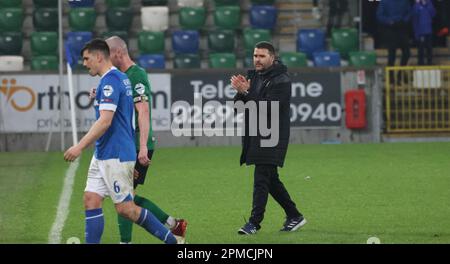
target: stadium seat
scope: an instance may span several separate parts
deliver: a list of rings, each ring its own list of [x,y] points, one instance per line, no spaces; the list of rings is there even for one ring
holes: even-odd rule
[[[56,56],[35,56],[37,57],[32,57],[31,62],[31,69],[35,71],[54,71],[58,70],[58,64],[59,66],[58,57]]]
[[[253,5],[250,10],[249,14],[250,18],[250,23],[251,27],[255,28],[264,29],[272,29],[275,27],[277,20],[277,10],[274,6],[268,5]]]
[[[273,5],[275,4],[275,0],[251,0],[250,2],[255,5]]]
[[[168,0],[141,0],[142,7],[143,6],[167,6],[168,4]]]
[[[102,36],[102,38],[106,39],[113,36],[117,36],[124,40],[128,45],[129,37],[128,31],[105,31],[107,32],[103,32],[101,36]]]
[[[301,52],[306,54],[308,58],[312,60],[314,52],[320,52],[326,50],[325,45],[325,34],[323,30],[317,29],[302,29],[297,31],[297,52]]]
[[[203,7],[204,5],[204,1],[202,0],[177,0],[177,5],[180,7]]]
[[[131,0],[106,0],[106,4],[108,8],[122,7],[125,8],[130,7]]]
[[[80,57],[80,53],[85,44],[93,38],[93,33],[91,32],[68,32],[67,35],[66,39],[66,43],[70,49],[72,54],[76,57]]]
[[[221,6],[231,6],[238,5],[236,6],[240,5],[240,1],[238,0],[214,0],[215,5],[216,7]]]
[[[132,23],[133,15],[130,9],[128,8],[109,8],[106,12],[105,17],[106,15],[106,24],[109,30],[112,31],[128,31],[130,28]]]
[[[172,39],[172,46],[173,50],[175,53],[194,54],[198,53],[199,49],[199,35],[198,31],[184,31],[181,30],[173,32]]]
[[[174,68],[179,69],[196,69],[201,68],[201,63],[200,58],[198,54],[179,54],[175,56],[174,61]]]
[[[336,52],[331,52],[326,51],[322,52],[317,52],[313,54],[314,62],[314,66],[319,67],[337,67],[341,66],[341,61],[340,54]]]
[[[24,13],[22,9],[23,8],[0,8],[0,32],[11,31],[15,31],[17,32],[22,31],[22,27],[24,19]]]
[[[294,52],[281,52],[280,55],[281,60],[286,66],[295,68],[298,67],[306,67],[307,65],[307,58],[305,54],[304,53]]]
[[[33,5],[35,8],[44,7],[48,7],[57,8],[58,6],[58,0],[33,0]]]
[[[168,29],[169,25],[169,8],[166,6],[159,6],[155,7],[151,6],[149,7],[142,7],[141,10],[141,15],[142,29],[145,31],[164,31]]]
[[[58,36],[57,32],[32,32],[31,35],[31,49],[33,56],[46,55],[53,55],[57,54],[58,46]]]
[[[155,54],[159,53],[160,54],[164,53],[165,47],[165,39],[164,32],[157,32],[143,31],[138,33],[138,44],[139,52],[142,54]]]
[[[17,8],[22,8],[22,0],[4,0],[0,1],[0,8],[12,8],[10,7]]]
[[[22,32],[0,32],[0,55],[21,55],[23,38]]]
[[[361,67],[365,66],[367,67],[374,66],[376,65],[377,57],[375,52],[365,51],[358,51],[354,52],[350,52],[349,55],[350,66]]]
[[[96,0],[80,0],[76,1],[69,1],[69,6],[72,8],[91,7],[94,7],[95,1]]]
[[[69,14],[69,25],[72,31],[93,31],[95,27],[96,23],[96,12],[94,8],[90,8],[89,7],[85,8],[76,8],[70,9]]]
[[[222,29],[231,29],[233,30],[238,28],[241,27],[241,15],[240,10],[241,10],[239,6],[235,5],[236,6],[219,6],[215,8],[214,13],[214,23],[217,28]]]
[[[179,16],[179,25],[180,25],[182,29],[189,30],[198,30],[202,28],[205,24],[206,18],[206,9],[203,7],[181,7],[178,12]]]
[[[164,55],[160,54],[146,54],[138,57],[138,63],[142,68],[147,69],[165,69],[165,60]]]
[[[229,30],[217,30],[209,32],[208,37],[208,42],[209,50],[212,52],[220,53],[225,52],[233,52],[235,47],[235,35],[233,31]]]
[[[57,31],[58,29],[58,9],[54,8],[39,8],[34,10],[33,15],[33,24],[36,30],[39,31]]]
[[[267,41],[271,42],[272,38],[271,34],[269,30],[261,29],[244,29],[244,47],[246,52],[253,52],[256,43],[263,41]]]
[[[236,68],[236,55],[232,53],[210,53],[209,56],[209,66],[212,68]]]
[[[0,56],[0,72],[15,71],[22,71],[24,67],[24,58],[21,56]]]
[[[339,52],[344,59],[348,59],[349,52],[356,51],[359,49],[359,45],[358,34],[357,30],[354,28],[344,28],[340,29],[333,29],[332,32],[332,47],[333,47],[335,51]]]

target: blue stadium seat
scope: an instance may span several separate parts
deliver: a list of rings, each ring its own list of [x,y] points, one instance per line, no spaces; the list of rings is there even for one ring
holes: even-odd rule
[[[95,0],[73,0],[68,2],[71,8],[86,7],[94,7]]]
[[[164,55],[160,54],[145,54],[147,55],[142,55],[138,57],[138,63],[142,68],[147,69],[165,69],[165,59]]]
[[[325,34],[323,30],[317,29],[302,29],[297,31],[297,51],[304,53],[308,56],[309,60],[313,58],[313,53],[316,52],[326,51],[325,42]]]
[[[198,31],[188,31],[179,30],[174,32],[173,31],[172,40],[172,45],[173,51],[177,54],[193,54],[198,53],[199,49],[199,35]]]
[[[71,52],[75,59],[79,59],[77,58],[80,57],[80,53],[85,44],[93,38],[93,33],[91,32],[68,32],[67,35],[66,42]]]
[[[277,10],[275,6],[265,5],[253,5],[250,10],[250,23],[251,27],[261,29],[272,29],[275,27],[277,20]]]
[[[325,51],[323,52],[317,52],[313,54],[314,66],[319,67],[340,67],[341,65],[341,58],[339,53],[337,52],[331,52]]]

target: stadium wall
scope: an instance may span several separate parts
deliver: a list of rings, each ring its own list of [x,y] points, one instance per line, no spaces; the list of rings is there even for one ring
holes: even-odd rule
[[[380,142],[382,123],[382,70],[378,68],[357,69],[351,68],[313,68],[311,69],[291,69],[290,73],[293,80],[291,106],[291,143],[297,144],[316,143],[355,143]],[[66,91],[61,104],[58,95],[58,75],[27,73],[16,73],[0,74],[2,82],[0,89],[0,151],[44,151],[47,147],[51,150],[61,150],[61,123],[59,119],[61,106],[64,113],[64,147],[71,146],[71,141],[68,96]],[[148,75],[152,85],[152,115],[154,133],[160,147],[240,145],[240,136],[205,136],[203,132],[200,137],[192,131],[190,136],[175,137],[170,130],[172,121],[176,114],[170,113],[175,102],[185,101],[186,108],[182,111],[195,112],[194,106],[200,102],[203,107],[212,101],[217,102],[224,106],[234,97],[233,90],[229,85],[229,77],[237,71],[223,70],[212,70],[205,74],[204,70],[173,70],[152,73]],[[74,81],[76,100],[77,125],[80,138],[95,120],[92,109],[92,103],[88,97],[88,90],[98,84],[98,78],[93,78],[86,74],[74,74]],[[367,100],[366,107],[367,126],[363,129],[354,130],[346,128],[345,119],[345,106],[344,95],[347,90],[364,89]],[[196,91],[201,98],[193,98]],[[66,79],[63,84],[63,90],[66,90]]]

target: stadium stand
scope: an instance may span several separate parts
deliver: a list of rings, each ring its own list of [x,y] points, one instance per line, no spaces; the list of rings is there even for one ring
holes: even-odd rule
[[[23,41],[23,36],[22,32],[0,32],[0,55],[21,55],[22,51]]]
[[[205,25],[206,17],[206,9],[203,7],[183,7],[179,9],[179,25],[180,25],[182,29],[189,30],[197,30],[201,29]]]
[[[133,19],[132,13],[129,8],[126,8],[116,7],[114,8],[108,8],[105,15],[106,19],[106,24],[109,30],[112,31],[127,31],[130,29],[132,22],[132,17]]]
[[[11,71],[22,71],[24,68],[24,60],[23,56],[13,56],[7,55],[9,56],[0,56],[0,71],[6,72]]]
[[[187,54],[195,54],[199,52],[199,32],[197,31],[187,30],[189,31],[177,30],[179,31],[174,31],[172,37],[172,46],[173,52],[177,53],[176,54],[180,53]]]
[[[32,58],[31,65],[31,69],[35,71],[54,71],[58,70],[58,57],[56,56],[47,55],[45,56],[37,56]]]
[[[121,38],[127,43],[129,42],[129,36],[128,31],[106,31],[101,34],[101,37],[105,39],[113,36],[117,36]]]
[[[209,51],[214,52],[233,52],[235,47],[235,35],[233,31],[229,30],[215,30],[208,33],[208,47]]]
[[[166,31],[169,27],[169,8],[166,6],[146,6],[141,8],[141,17],[142,29],[146,31]]]
[[[253,4],[260,5],[274,5],[275,1],[276,0],[251,0],[252,5]]]
[[[232,6],[239,5],[240,3],[240,1],[238,0],[214,0],[214,3],[216,7],[221,6]]]
[[[145,69],[165,69],[165,59],[164,55],[158,54],[146,54],[144,55],[140,55],[138,58],[138,64]]]
[[[86,0],[82,1],[69,1],[69,6],[72,8],[89,7],[93,7],[95,2],[95,0]]]
[[[138,42],[139,52],[142,54],[163,54],[165,51],[165,47],[164,32],[159,32],[143,31],[139,33],[138,38]]]
[[[313,58],[313,53],[317,52],[326,51],[325,42],[325,31],[318,29],[299,29],[297,35],[297,51],[304,53],[308,56],[309,60]]]
[[[0,31],[4,32],[7,31],[22,31],[23,22],[24,20],[24,16],[23,9],[21,8],[0,8]]]
[[[251,27],[255,28],[264,29],[269,29],[271,30],[275,28],[277,19],[277,10],[275,6],[269,5],[253,5],[250,10],[250,23]]]
[[[359,48],[358,32],[357,32],[356,28],[342,28],[338,29],[333,29],[332,32],[332,45],[333,49],[340,53],[343,59],[348,59],[349,52],[357,51]]]
[[[279,56],[281,60],[286,66],[291,67],[295,67],[293,68],[300,67],[306,67],[308,66],[307,61],[307,57],[304,53],[296,52],[281,52]]]
[[[222,68],[220,69],[229,68],[236,68],[237,61],[236,56],[235,54],[231,53],[213,53],[209,54],[209,66],[212,68]]]
[[[203,7],[204,5],[204,1],[202,0],[177,0],[177,5],[180,7]]]
[[[244,29],[244,37],[243,35],[244,41],[244,48],[246,52],[253,52],[256,43],[263,41],[272,41],[272,36],[270,31],[265,29],[254,29],[246,28],[248,29]]]
[[[174,61],[174,68],[179,69],[197,69],[201,67],[201,62],[200,58],[198,54],[179,54],[175,56]]]
[[[48,55],[55,55],[57,54],[58,44],[58,36],[57,32],[33,32],[31,35],[31,48],[33,56]]]
[[[238,5],[234,5],[232,6],[217,6],[214,11],[214,18],[215,26],[219,29],[229,29],[233,30],[238,28],[241,27],[241,13],[240,15],[241,10],[239,6]]]
[[[355,52],[350,52],[349,54],[349,58],[350,66],[354,66],[358,67],[365,66],[375,66],[376,64],[377,56],[375,52],[365,51],[357,51]]]
[[[313,55],[314,65],[317,67],[337,67],[341,66],[341,59],[340,54],[336,52],[324,51],[322,52],[315,52]]]
[[[126,8],[130,7],[131,1],[132,0],[106,0],[106,4],[108,8],[112,8],[119,7]]]
[[[82,7],[78,8],[71,8],[69,12],[69,26],[72,31],[93,31],[96,23],[96,12],[94,8],[90,7]]]
[[[9,8],[7,7],[21,8],[23,3],[22,4],[22,0],[3,0],[1,1],[0,2],[0,8]]]
[[[166,6],[168,4],[168,0],[143,0],[141,1],[142,5],[143,6]]]
[[[49,7],[54,8],[58,7],[58,0],[33,0],[33,3],[34,7],[38,8],[41,7]]]
[[[343,65],[358,65],[362,63],[373,64],[373,57],[379,65],[386,63],[387,57],[385,50],[376,50],[374,54],[366,56],[367,60],[356,61],[353,53],[359,51],[360,45],[363,50],[372,50],[369,37],[362,35],[363,43],[359,43],[359,36],[354,28],[336,28],[328,39],[324,32],[326,25],[326,19],[318,19],[314,17],[311,10],[313,6],[310,0],[291,1],[287,0],[246,0],[242,1],[230,0],[216,0],[212,1],[196,0],[82,0],[80,5],[63,1],[63,38],[67,39],[69,32],[91,32],[93,37],[108,37],[116,34],[127,41],[133,58],[146,54],[163,54],[168,69],[181,66],[179,54],[194,54],[195,59],[191,58],[198,66],[197,57],[201,67],[207,68],[209,64],[209,53],[234,53],[237,60],[237,67],[251,67],[253,45],[260,40],[268,40],[273,42],[279,54],[297,52],[306,54],[308,66],[313,67],[313,53],[324,51],[337,51],[343,60]],[[23,55],[25,69],[30,69],[32,55],[36,56],[31,48],[31,36],[34,31],[57,32],[57,0],[1,0],[0,5],[0,55]],[[195,40],[187,51],[185,44],[179,45],[184,39],[178,40],[174,37],[180,29],[187,31],[192,30],[197,31]],[[303,57],[297,54],[289,59],[289,63],[304,65]],[[450,53],[448,49],[437,48],[434,54],[447,58]],[[145,39],[140,32],[152,32],[156,39],[149,39],[151,44],[145,44]],[[416,49],[412,48],[413,61],[417,53]],[[22,35],[22,46],[13,44],[18,42]],[[125,16],[117,15],[117,11],[126,12]],[[256,33],[251,30],[267,30],[263,33]],[[324,8],[322,3],[318,8]]]

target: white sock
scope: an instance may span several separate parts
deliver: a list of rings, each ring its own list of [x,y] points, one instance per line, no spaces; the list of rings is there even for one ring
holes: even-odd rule
[[[174,228],[176,225],[176,219],[171,216],[170,215],[166,221],[166,223],[170,229]]]

